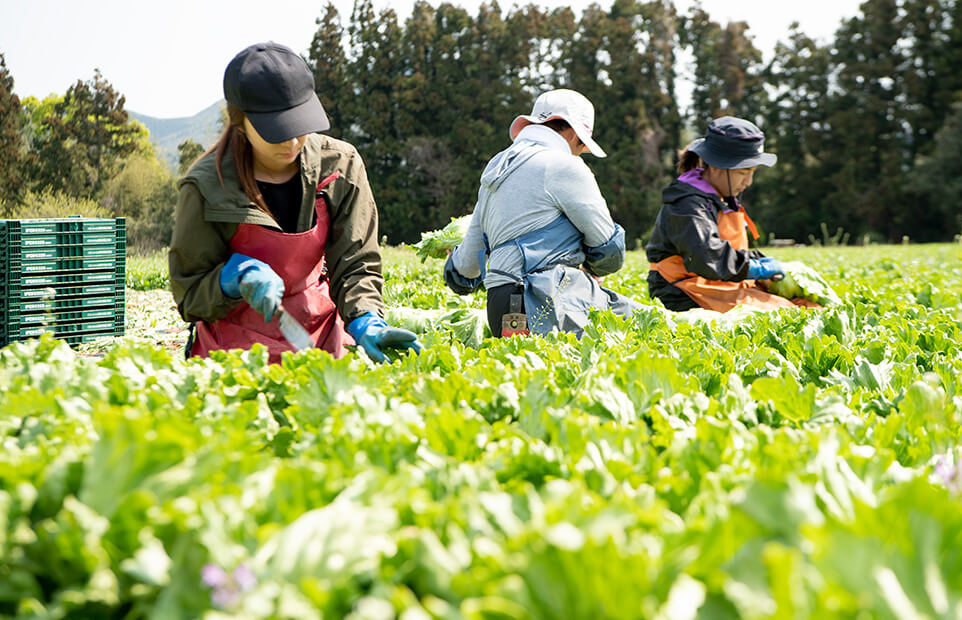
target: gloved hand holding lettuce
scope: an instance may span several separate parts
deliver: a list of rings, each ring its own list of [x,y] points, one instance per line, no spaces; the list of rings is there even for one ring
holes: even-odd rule
[[[423,347],[415,334],[408,330],[389,326],[379,315],[369,312],[353,320],[347,325],[347,331],[370,358],[379,363],[384,363],[389,361],[382,349],[388,348],[410,348],[419,354]]]
[[[801,262],[794,261],[780,262],[784,275],[783,280],[770,282],[767,287],[768,292],[788,299],[801,298],[815,302],[825,307],[842,304],[842,300],[821,275]]]

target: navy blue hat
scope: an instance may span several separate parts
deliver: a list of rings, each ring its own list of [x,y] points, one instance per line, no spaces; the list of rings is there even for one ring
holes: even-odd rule
[[[754,124],[746,120],[729,116],[713,119],[709,125],[704,138],[695,141],[687,148],[697,154],[707,164],[715,168],[726,169],[738,169],[751,168],[759,165],[770,166],[774,165],[777,159],[776,155],[763,152],[764,142],[764,133]]]
[[[305,61],[286,46],[272,42],[253,44],[244,49],[233,58],[225,70],[223,84],[226,101],[243,112],[259,135],[269,143],[280,143],[296,137],[329,129],[330,125],[326,114],[314,90],[315,85],[313,76]]]

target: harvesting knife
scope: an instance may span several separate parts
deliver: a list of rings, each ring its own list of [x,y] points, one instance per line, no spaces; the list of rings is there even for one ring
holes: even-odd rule
[[[279,328],[282,334],[294,348],[296,352],[315,347],[314,343],[306,329],[281,305],[278,310],[279,322]]]

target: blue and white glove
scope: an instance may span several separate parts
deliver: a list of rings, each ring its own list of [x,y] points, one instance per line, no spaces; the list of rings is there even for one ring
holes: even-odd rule
[[[422,350],[422,346],[413,332],[401,328],[391,327],[379,316],[370,312],[353,319],[347,326],[347,331],[364,350],[370,358],[380,363],[388,362],[388,359],[382,351],[383,347],[400,348],[412,348],[417,354]]]
[[[221,288],[225,295],[234,298],[242,298],[256,311],[264,316],[269,323],[281,304],[284,291],[284,282],[269,265],[259,260],[234,252],[221,270],[219,281]]]
[[[764,257],[759,259],[749,259],[749,268],[747,276],[748,279],[759,280],[770,279],[777,275],[784,275],[784,270],[780,263],[776,259],[768,257]]]

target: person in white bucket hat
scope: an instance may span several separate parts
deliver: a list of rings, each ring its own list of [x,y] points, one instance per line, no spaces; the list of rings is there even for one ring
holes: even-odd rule
[[[610,309],[622,315],[631,313],[637,303],[600,286],[600,278],[618,270],[625,260],[625,233],[612,219],[594,176],[580,156],[586,152],[605,158],[605,152],[593,139],[594,109],[590,101],[575,90],[561,89],[545,92],[536,99],[531,114],[518,116],[509,127],[512,146],[492,157],[482,175],[477,202],[464,241],[450,254],[444,270],[446,284],[458,294],[469,294],[484,285],[487,292],[487,314],[492,333],[499,336],[560,330],[582,335],[590,308]]]
[[[560,89],[542,93],[536,100],[531,115],[519,115],[513,122],[510,128],[510,135],[513,141],[522,129],[531,124],[542,124],[552,120],[561,119],[568,124],[587,151],[600,158],[607,157],[606,153],[592,138],[594,119],[594,107],[588,99],[578,92],[567,89]]]

